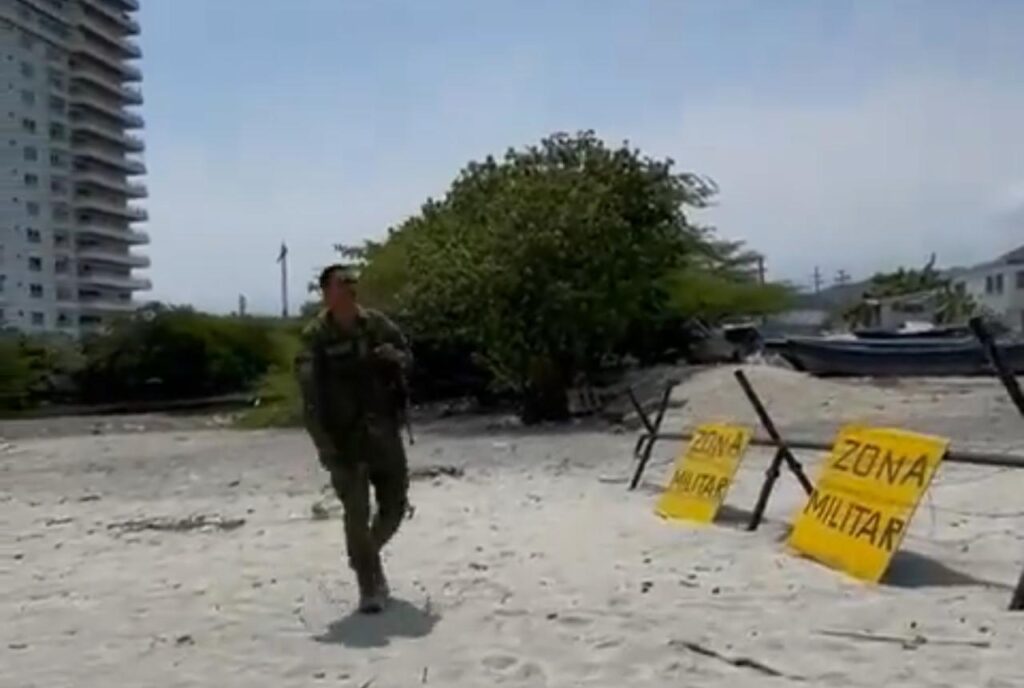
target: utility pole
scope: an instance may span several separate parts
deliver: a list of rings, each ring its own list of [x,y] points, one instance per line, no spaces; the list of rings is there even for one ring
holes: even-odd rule
[[[820,269],[818,266],[815,266],[813,276],[814,293],[820,293],[823,281]]]
[[[851,276],[844,269],[840,269],[837,273],[835,280],[835,284],[842,286],[848,284],[851,280]]]
[[[244,294],[240,294],[238,301],[238,309],[239,317],[245,317],[247,308],[247,300]]]
[[[758,255],[757,259],[759,283],[763,286],[765,283],[765,260],[763,255]]]
[[[286,319],[289,317],[288,296],[288,291],[287,284],[288,278],[287,263],[288,249],[286,244],[282,241],[280,252],[277,261],[280,265],[281,275],[281,289],[282,311],[282,318]]]

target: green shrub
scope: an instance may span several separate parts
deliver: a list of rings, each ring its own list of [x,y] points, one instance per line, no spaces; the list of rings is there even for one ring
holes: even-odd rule
[[[301,346],[297,327],[277,328],[271,336],[275,354],[275,362],[263,377],[257,389],[258,403],[239,418],[238,427],[252,429],[279,427],[297,427],[302,425],[302,401],[298,384],[293,373],[293,361]]]
[[[21,346],[18,338],[11,336],[4,336],[0,341],[0,410],[17,410],[23,408],[28,402],[34,378],[28,359],[22,353]]]
[[[55,402],[75,401],[73,376],[82,366],[81,354],[74,340],[60,335],[30,336],[14,333],[2,333],[0,337],[0,411],[16,411],[28,409],[44,401]]]
[[[271,328],[265,322],[253,319],[219,317],[197,313],[190,310],[153,307],[115,324],[109,332],[86,340],[84,344],[85,366],[78,378],[83,398],[89,402],[155,399],[182,399],[231,393],[251,389],[277,360]]]

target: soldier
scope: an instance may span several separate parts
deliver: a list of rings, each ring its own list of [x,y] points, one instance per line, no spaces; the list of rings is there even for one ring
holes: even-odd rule
[[[342,504],[348,561],[356,576],[360,595],[359,610],[364,613],[379,613],[390,595],[380,558],[381,549],[397,531],[407,509],[408,467],[400,432],[404,408],[404,373],[411,363],[411,352],[400,330],[382,314],[357,304],[357,276],[342,265],[331,265],[322,271],[319,281],[325,307],[303,331],[303,348],[295,362],[303,397],[305,425],[316,446],[322,466],[330,473],[331,483]],[[377,509],[371,523],[370,486],[376,495]]]

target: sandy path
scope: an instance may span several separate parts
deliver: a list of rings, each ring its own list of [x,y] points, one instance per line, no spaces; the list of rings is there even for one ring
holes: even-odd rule
[[[343,563],[340,523],[308,518],[322,481],[301,433],[239,433],[224,431],[31,440],[0,450],[0,686],[184,686],[587,686],[654,685],[1024,686],[1019,650],[1024,637],[1024,617],[1002,611],[1024,560],[1024,473],[946,465],[922,507],[885,586],[865,586],[784,551],[785,522],[803,502],[793,480],[783,479],[762,531],[748,535],[737,525],[755,498],[767,453],[749,453],[721,523],[704,529],[663,523],[652,514],[656,485],[664,479],[673,447],[660,449],[646,489],[631,493],[604,478],[626,476],[633,437],[590,431],[555,434],[423,432],[412,452],[413,465],[449,464],[467,467],[465,477],[418,480],[412,489],[417,515],[405,524],[387,558],[398,600],[387,614],[375,620],[350,616],[353,585]],[[233,531],[122,533],[109,527],[129,518],[213,514],[246,521]],[[915,648],[821,635],[826,629],[979,642],[988,647],[928,644]],[[702,647],[729,658],[750,658],[783,676],[707,656]]]

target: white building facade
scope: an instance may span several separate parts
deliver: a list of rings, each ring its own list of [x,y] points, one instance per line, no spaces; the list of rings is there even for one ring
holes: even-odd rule
[[[142,55],[133,39],[141,29],[132,15],[138,10],[138,0],[0,0],[0,326],[27,331],[60,331],[79,335],[135,308],[134,292],[150,289],[150,282],[136,273],[149,266],[149,259],[131,249],[148,243],[148,235],[137,227],[148,215],[137,204],[148,192],[137,180],[145,171],[142,139],[130,132],[143,128],[143,119],[132,109],[142,104],[140,70],[131,63]]]
[[[1024,332],[1024,245],[991,262],[982,264],[957,273],[953,281],[957,288],[963,289],[973,297],[977,303],[999,318],[1010,328],[1018,332]]]

